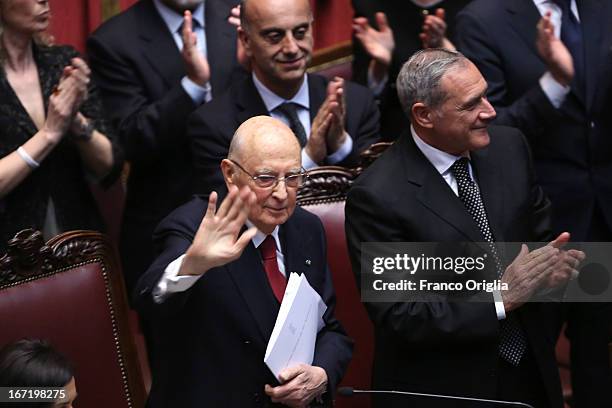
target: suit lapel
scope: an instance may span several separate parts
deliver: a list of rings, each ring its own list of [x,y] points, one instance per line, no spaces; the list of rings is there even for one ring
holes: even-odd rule
[[[315,117],[324,101],[326,97],[326,92],[327,88],[325,80],[319,76],[309,74],[308,77],[309,97],[310,101],[310,117],[311,123],[313,122]]]
[[[537,24],[541,16],[537,8],[532,0],[514,0],[506,2],[506,10],[510,15],[510,21],[513,28],[523,40],[531,51],[541,60],[536,48],[535,42],[537,37]]]
[[[301,273],[305,273],[310,283],[313,281],[310,275],[312,272],[310,267],[309,269],[306,261],[309,255],[304,250],[304,248],[311,248],[310,243],[313,239],[312,235],[306,236],[300,232],[294,220],[291,216],[288,221],[280,227],[280,236],[282,248],[285,259],[285,270],[288,279],[291,272]]]
[[[426,207],[437,216],[442,219],[471,241],[482,242],[484,239],[475,222],[463,204],[434,167],[416,146],[409,132],[405,132],[400,138],[399,144],[406,154],[405,159],[402,159],[406,181],[419,186],[416,198]]]
[[[272,332],[280,306],[276,300],[268,282],[259,253],[252,243],[249,243],[240,257],[235,261],[227,265],[230,277],[234,282],[238,291],[244,299],[259,329],[265,344],[267,343]]]
[[[227,18],[233,5],[229,0],[207,0],[205,3],[205,13],[207,57],[211,71],[211,82],[213,97],[217,96],[225,90],[229,77],[232,68],[235,64],[236,54],[236,28],[227,22]]]
[[[239,110],[237,115],[238,123],[239,124],[252,117],[262,115],[270,116],[261,97],[254,84],[251,76],[250,75],[238,86],[236,102]]]
[[[495,241],[499,242],[504,241],[502,225],[498,222],[503,218],[499,215],[503,213],[504,189],[501,187],[503,178],[502,175],[502,166],[492,162],[489,157],[489,147],[471,153],[473,168],[487,215],[489,226]]]
[[[174,40],[165,23],[157,11],[152,1],[147,0],[143,5],[140,22],[140,33],[139,37],[144,56],[150,64],[153,69],[158,72],[165,82],[167,87],[171,87],[177,83],[185,74],[185,69],[181,55]]]

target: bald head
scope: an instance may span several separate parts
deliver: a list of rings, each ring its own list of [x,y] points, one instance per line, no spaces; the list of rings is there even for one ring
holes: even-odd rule
[[[275,158],[296,156],[301,158],[300,147],[296,137],[288,126],[278,120],[268,116],[256,116],[245,121],[235,132],[229,149],[228,158],[239,162],[243,162],[250,158],[267,157]]]
[[[301,161],[301,149],[296,137],[290,129],[282,122],[268,116],[257,116],[246,121],[238,128],[233,137],[227,159],[221,161],[221,167],[227,187],[235,186],[241,188],[248,186],[256,194],[256,201],[249,209],[248,219],[261,231],[269,235],[276,226],[284,223],[291,215],[295,209],[297,189],[295,176],[302,174]],[[261,181],[265,178],[276,180],[275,184],[262,186]],[[287,177],[292,177],[293,183],[288,181]]]
[[[254,19],[261,18],[260,14],[261,14],[263,10],[272,10],[276,13],[279,13],[287,8],[300,7],[307,10],[309,16],[312,18],[312,12],[309,0],[241,0],[241,9],[240,18],[241,26],[247,31],[250,27],[250,22]]]

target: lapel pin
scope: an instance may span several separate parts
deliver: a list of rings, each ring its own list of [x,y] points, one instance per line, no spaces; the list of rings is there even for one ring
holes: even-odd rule
[[[306,259],[305,261],[305,265],[308,266],[310,266],[312,262],[311,261],[310,259]]]

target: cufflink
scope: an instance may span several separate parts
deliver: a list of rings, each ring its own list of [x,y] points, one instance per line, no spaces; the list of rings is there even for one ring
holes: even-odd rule
[[[305,261],[305,265],[308,266],[309,266],[313,263],[312,262],[310,259],[306,259]]]

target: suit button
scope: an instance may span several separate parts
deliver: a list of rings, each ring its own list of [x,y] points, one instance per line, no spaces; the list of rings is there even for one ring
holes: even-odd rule
[[[251,343],[251,341],[249,340],[244,340],[243,344],[246,345],[250,345]]]
[[[253,396],[254,401],[257,403],[261,402],[260,394],[258,393],[254,393]]]
[[[592,120],[590,123],[590,126],[593,130],[595,128],[595,124]]]

